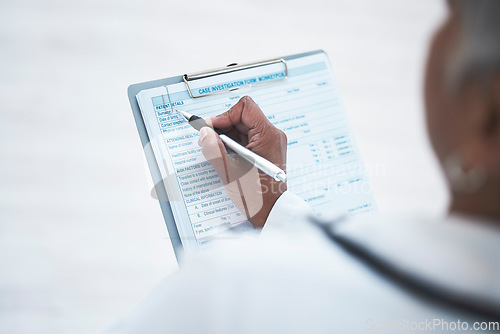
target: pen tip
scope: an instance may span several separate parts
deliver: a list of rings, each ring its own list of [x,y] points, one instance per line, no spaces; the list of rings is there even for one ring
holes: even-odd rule
[[[175,109],[176,111],[182,115],[187,119],[189,120],[189,118],[190,118],[194,115],[192,115],[186,112],[181,110]]]

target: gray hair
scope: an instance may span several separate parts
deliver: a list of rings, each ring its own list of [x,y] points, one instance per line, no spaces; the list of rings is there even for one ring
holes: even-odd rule
[[[450,82],[453,88],[458,88],[464,84],[465,80],[474,77],[483,80],[488,80],[495,72],[500,70],[500,0],[457,0],[458,7],[461,23],[461,36],[457,51],[451,60],[449,72],[450,78]]]

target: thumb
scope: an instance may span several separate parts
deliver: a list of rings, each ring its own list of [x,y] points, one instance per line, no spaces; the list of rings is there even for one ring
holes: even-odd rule
[[[213,129],[209,127],[202,127],[200,130],[198,144],[202,148],[202,153],[207,161],[213,166],[215,170],[222,180],[225,185],[229,182],[229,176],[227,168],[227,163],[230,158],[222,141]]]

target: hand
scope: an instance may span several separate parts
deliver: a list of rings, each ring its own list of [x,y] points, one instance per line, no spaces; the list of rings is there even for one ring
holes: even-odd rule
[[[259,228],[263,227],[272,208],[279,197],[286,189],[286,183],[276,181],[237,155],[229,155],[221,139],[214,130],[208,127],[203,127],[200,132],[199,144],[205,157],[212,165],[222,180],[229,195],[236,206],[247,218],[253,225]],[[247,148],[275,164],[285,171],[287,140],[285,133],[273,126],[257,105],[250,97],[245,96],[228,111],[213,118],[207,120],[207,122]]]

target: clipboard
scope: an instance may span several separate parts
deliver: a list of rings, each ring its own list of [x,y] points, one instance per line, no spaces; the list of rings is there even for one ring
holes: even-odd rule
[[[177,260],[179,261],[180,254],[183,252],[183,244],[174,216],[170,202],[167,199],[167,193],[157,161],[153,150],[150,145],[150,139],[145,122],[143,118],[139,104],[136,97],[141,91],[180,83],[184,84],[191,100],[205,97],[216,94],[222,94],[234,91],[243,87],[252,89],[252,87],[274,83],[274,82],[288,79],[289,73],[287,63],[293,60],[325,53],[321,50],[314,51],[291,55],[257,62],[238,65],[234,63],[221,68],[197,73],[180,75],[173,77],[152,81],[130,85],[128,88],[128,96],[146,158],[165,223],[170,237]],[[245,71],[268,65],[279,64],[282,66],[284,75],[270,82],[244,84],[239,87],[233,87],[229,86],[214,92],[204,92],[200,90],[198,94],[194,93],[191,84],[194,80],[198,80],[208,78],[212,78],[240,71]]]
[[[193,75],[186,74],[168,78],[130,85],[128,88],[128,96],[136,124],[149,168],[162,213],[173,248],[178,261],[179,256],[182,251],[182,244],[177,227],[174,220],[172,210],[168,201],[162,200],[167,198],[166,190],[162,181],[162,177],[158,166],[154,156],[154,153],[149,144],[150,140],[141,113],[136,97],[139,92],[146,89],[178,83],[184,82],[188,84],[190,80],[206,75],[212,76],[239,70],[244,70],[256,66],[264,66],[276,60],[272,59],[250,64],[245,64],[239,67],[236,63],[230,64],[225,67],[201,73],[196,73]],[[286,61],[311,55],[324,52],[321,50],[314,51],[287,56],[278,59]],[[202,97],[201,95],[196,97]]]

